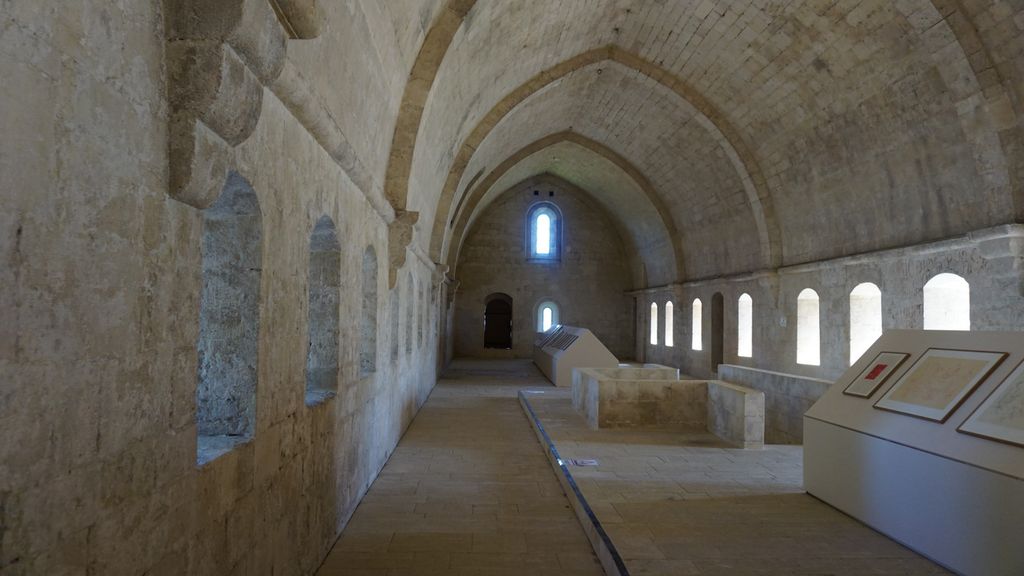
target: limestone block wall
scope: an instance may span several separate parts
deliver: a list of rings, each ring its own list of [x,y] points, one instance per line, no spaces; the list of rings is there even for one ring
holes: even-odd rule
[[[357,367],[363,300],[360,288],[363,252],[370,245],[377,255],[376,314],[379,327],[388,325],[387,222],[368,194],[270,88],[260,88],[259,116],[248,138],[233,149],[228,167],[254,190],[262,215],[259,275],[255,411],[252,438],[201,467],[197,465],[196,389],[202,242],[202,212],[168,195],[168,105],[163,2],[6,2],[0,44],[1,133],[0,160],[4,188],[0,218],[0,284],[0,458],[0,574],[309,574],[315,569],[435,382],[438,296],[432,266],[412,249],[395,288],[400,297],[400,337],[381,329],[376,334],[376,372],[360,378]],[[326,215],[336,226],[341,247],[337,395],[307,406],[306,385],[310,243],[316,221]],[[386,354],[394,337],[406,339],[411,317],[413,341],[394,361]],[[334,33],[369,24],[361,17],[333,21]],[[354,82],[364,71],[352,60],[340,72]],[[378,142],[356,143],[355,150],[370,155],[381,148]],[[208,185],[223,187],[228,171],[213,171]],[[382,172],[383,160],[359,162]]]
[[[584,192],[554,178],[526,181],[512,188],[479,218],[464,244],[455,273],[459,283],[454,303],[453,322],[454,356],[531,357],[536,336],[536,308],[543,300],[552,300],[558,305],[560,323],[589,328],[619,359],[632,357],[633,341],[631,331],[623,328],[631,325],[631,300],[626,294],[631,282],[628,264],[621,238],[610,220]],[[527,211],[538,201],[549,201],[556,205],[562,216],[562,242],[560,262],[529,261]],[[511,351],[484,348],[483,337],[486,298],[492,293],[506,293],[513,299],[513,347]]]
[[[767,440],[765,434],[766,408],[765,395],[757,390],[723,381],[711,380],[706,383],[707,429],[721,438],[745,448],[761,448]]]
[[[738,384],[761,391],[764,395],[765,412],[764,433],[765,442],[773,444],[803,444],[803,415],[828,389],[832,383],[829,381],[733,365],[720,365],[718,373],[719,378],[727,382]]]
[[[882,329],[919,329],[923,327],[923,285],[936,274],[948,272],[962,276],[970,283],[970,313],[972,330],[1020,330],[1024,323],[1024,294],[1021,289],[1024,226],[1007,224],[942,241],[783,268],[766,272],[681,284],[636,293],[638,314],[636,332],[645,336],[640,347],[645,361],[679,366],[683,372],[702,377],[711,377],[712,325],[711,303],[714,293],[723,294],[724,306],[722,338],[723,363],[833,382],[850,366],[850,291],[860,283],[873,282],[882,292]],[[806,288],[813,288],[820,297],[820,366],[797,364],[797,295]],[[670,299],[674,302],[674,347],[648,344],[649,303],[658,302],[662,329],[664,321],[664,303]],[[752,357],[739,357],[737,351],[737,300],[746,292],[753,300]],[[703,350],[692,350],[692,301],[700,298]],[[767,378],[759,385],[749,378],[744,383],[764,390],[769,397],[776,392]],[[777,418],[769,406],[768,419]]]

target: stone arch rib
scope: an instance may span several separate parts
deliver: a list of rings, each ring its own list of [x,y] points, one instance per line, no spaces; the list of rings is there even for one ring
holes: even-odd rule
[[[762,250],[763,266],[771,268],[778,267],[782,261],[780,233],[766,180],[752,152],[739,133],[716,107],[701,94],[665,69],[634,54],[613,45],[609,45],[584,52],[542,71],[512,91],[496,104],[477,124],[461,146],[452,163],[444,186],[438,199],[431,239],[430,254],[435,261],[442,261],[450,250],[450,245],[446,245],[448,223],[457,188],[475,151],[500,121],[533,93],[576,70],[595,63],[608,60],[634,69],[671,90],[697,111],[699,119],[720,144],[735,167],[746,192],[756,225]],[[680,279],[686,279],[679,270]]]
[[[384,183],[385,196],[395,210],[405,210],[407,204],[409,175],[411,170],[414,150],[426,101],[433,86],[437,73],[455,34],[461,26],[466,15],[475,4],[477,0],[449,0],[429,30],[418,53],[404,90],[395,127]]]
[[[613,163],[630,177],[643,191],[659,215],[672,245],[676,275],[682,277],[685,269],[682,254],[682,238],[667,208],[651,183],[641,171],[625,158],[612,149],[583,135],[567,130],[546,136],[518,150],[503,161],[474,187],[468,188],[464,196],[464,205],[454,217],[455,223],[452,229],[449,246],[446,254],[449,270],[455,270],[460,246],[470,222],[470,218],[489,189],[522,160],[540,151],[562,142],[570,142],[578,145]]]

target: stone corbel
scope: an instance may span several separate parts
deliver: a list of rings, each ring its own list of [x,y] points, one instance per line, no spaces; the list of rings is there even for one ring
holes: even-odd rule
[[[267,0],[166,0],[168,93],[171,110],[169,153],[170,195],[178,200],[201,209],[212,203],[220,193],[229,168],[234,162],[234,149],[252,135],[261,113],[263,88],[277,78],[284,64],[286,35],[281,23]]]
[[[389,289],[393,289],[397,281],[398,270],[404,265],[406,258],[406,251],[413,238],[414,226],[419,217],[419,212],[396,210],[395,219],[389,224],[388,233],[389,273]]]
[[[445,276],[445,281],[448,285],[447,296],[446,309],[450,310],[454,302],[457,291],[460,285],[460,282],[446,273]]]

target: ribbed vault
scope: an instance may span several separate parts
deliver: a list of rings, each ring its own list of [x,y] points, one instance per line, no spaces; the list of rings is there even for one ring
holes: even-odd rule
[[[588,193],[619,227],[633,261],[635,287],[651,283],[664,284],[672,281],[682,263],[677,260],[679,240],[665,207],[659,204],[649,182],[631,164],[595,142],[572,132],[560,132],[541,139],[522,148],[503,162],[477,184],[468,196],[469,200],[455,224],[453,248],[448,255],[448,264],[457,274],[458,249],[479,215],[501,195],[521,182],[540,176],[554,176]]]
[[[930,240],[1015,220],[1020,207],[1022,130],[1014,80],[1023,74],[999,57],[1013,49],[986,42],[982,29],[995,12],[973,4],[969,11],[956,2],[838,3],[782,2],[635,3],[624,0],[593,2],[524,0],[520,2],[476,2],[446,45],[417,124],[402,137],[415,143],[408,157],[406,208],[422,213],[416,239],[437,261],[449,261],[475,211],[491,189],[480,182],[527,147],[559,132],[572,132],[613,152],[650,182],[654,204],[665,206],[677,251],[677,279],[693,279],[797,263]]]

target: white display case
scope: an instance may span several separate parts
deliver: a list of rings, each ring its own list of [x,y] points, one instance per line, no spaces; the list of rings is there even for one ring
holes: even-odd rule
[[[1024,524],[1024,445],[1017,441],[1024,430],[1024,335],[1015,332],[888,331],[854,364],[804,416],[804,466],[806,491],[959,574],[994,576],[1024,575],[1024,551],[1021,528]]]
[[[618,367],[618,360],[589,329],[563,325],[558,325],[540,336],[535,342],[534,351],[534,361],[551,382],[557,386],[564,387],[572,387],[573,368],[596,367]]]

